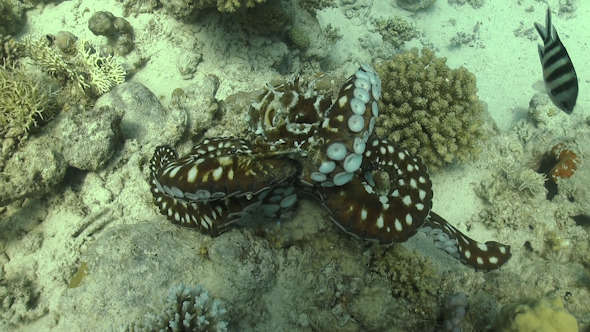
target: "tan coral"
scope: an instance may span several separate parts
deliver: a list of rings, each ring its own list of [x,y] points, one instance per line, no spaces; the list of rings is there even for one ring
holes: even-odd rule
[[[379,107],[381,115],[378,120],[377,134],[395,141],[412,152],[422,156],[429,166],[439,167],[457,161],[464,161],[477,154],[481,149],[479,142],[489,136],[491,123],[486,122],[487,115],[484,104],[478,100],[475,76],[463,67],[451,70],[446,64],[446,58],[437,58],[433,51],[425,47],[421,53],[416,49],[404,54],[397,55],[392,59],[378,64],[376,70],[382,79],[383,89],[383,97]]]

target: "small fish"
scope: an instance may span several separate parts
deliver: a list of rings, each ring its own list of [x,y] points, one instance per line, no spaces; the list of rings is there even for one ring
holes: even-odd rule
[[[578,82],[576,73],[571,60],[564,46],[560,40],[555,28],[551,23],[551,13],[548,7],[546,19],[546,28],[538,23],[533,24],[543,40],[544,46],[538,45],[538,50],[543,70],[543,74],[546,90],[553,103],[559,108],[568,114],[571,114],[576,103],[578,92]]]

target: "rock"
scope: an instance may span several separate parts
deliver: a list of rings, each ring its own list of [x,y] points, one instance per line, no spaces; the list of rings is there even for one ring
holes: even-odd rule
[[[56,185],[61,182],[65,174],[67,165],[62,155],[51,148],[51,142],[45,139],[35,138],[31,138],[27,143],[8,160],[4,169],[0,174],[0,207],[17,200],[43,194],[47,192]]]
[[[68,113],[67,116],[62,115],[56,119],[56,127],[52,134],[58,136],[57,142],[63,156],[68,165],[82,170],[91,171],[95,171],[104,166],[115,152],[115,147],[120,138],[121,132],[119,125],[121,121],[121,115],[116,113],[113,109],[106,106],[101,107],[96,107],[91,110],[75,109]]]
[[[102,107],[109,107],[122,116],[120,127],[123,139],[136,139],[141,144],[172,144],[178,141],[185,132],[187,116],[183,109],[174,108],[168,111],[162,106],[156,96],[146,87],[139,83],[124,83],[117,86],[97,100],[94,109],[99,109]]]

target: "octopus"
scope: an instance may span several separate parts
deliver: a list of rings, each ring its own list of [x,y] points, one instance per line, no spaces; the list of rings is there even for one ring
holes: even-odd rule
[[[252,101],[249,111],[249,133],[247,138],[223,137],[205,139],[193,148],[188,155],[180,157],[172,147],[158,145],[150,162],[151,179],[150,184],[154,201],[160,212],[175,224],[194,228],[213,237],[220,235],[234,225],[246,225],[253,220],[282,220],[293,214],[301,197],[310,197],[320,202],[336,225],[355,237],[384,245],[404,242],[421,231],[433,238],[435,246],[446,251],[467,265],[479,270],[493,270],[504,264],[511,256],[509,246],[493,241],[481,243],[468,237],[432,210],[433,200],[432,184],[427,167],[420,158],[397,146],[394,142],[376,137],[374,132],[381,92],[381,82],[376,72],[368,65],[361,65],[359,69],[345,81],[336,97],[316,92],[313,81],[304,85],[296,75],[279,85],[269,86]]]

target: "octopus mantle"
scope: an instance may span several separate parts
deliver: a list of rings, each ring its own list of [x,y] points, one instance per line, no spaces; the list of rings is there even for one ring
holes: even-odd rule
[[[491,241],[483,244],[469,238],[432,211],[432,185],[426,165],[417,157],[395,146],[394,142],[374,137],[374,128],[378,112],[378,101],[381,95],[381,82],[375,71],[367,65],[362,65],[344,84],[336,98],[316,93],[313,82],[301,87],[298,77],[294,77],[280,86],[269,86],[252,104],[250,111],[250,135],[249,139],[231,138],[207,138],[186,156],[179,158],[175,150],[167,146],[157,147],[151,162],[151,190],[160,212],[173,222],[185,226],[195,227],[203,233],[217,236],[234,224],[246,224],[249,220],[280,219],[294,212],[300,195],[315,197],[325,207],[333,221],[345,231],[357,237],[383,244],[406,241],[420,229],[435,238],[435,245],[476,269],[490,270],[500,266],[510,258],[510,246]]]

